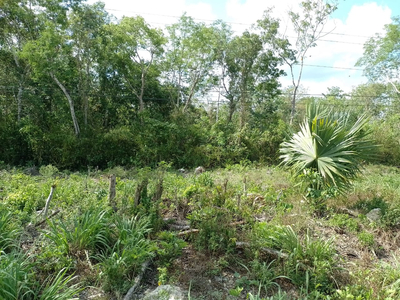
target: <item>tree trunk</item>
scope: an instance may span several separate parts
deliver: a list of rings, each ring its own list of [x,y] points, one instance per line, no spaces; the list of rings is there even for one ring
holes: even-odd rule
[[[294,88],[291,103],[291,107],[290,122],[290,126],[291,124],[292,126],[296,111],[296,97],[298,88],[297,84]]]
[[[142,194],[145,188],[147,188],[148,183],[148,179],[147,178],[143,180],[142,181],[140,184],[139,183],[136,189],[134,199],[134,204],[136,208],[140,203],[141,201]]]
[[[235,111],[236,107],[236,104],[234,102],[233,96],[232,99],[227,98],[229,99],[229,113],[227,122],[228,124],[232,122],[233,115]]]
[[[20,123],[21,117],[22,105],[22,101],[23,87],[21,83],[20,84],[18,89],[17,100],[17,119],[18,123]]]
[[[116,213],[117,210],[116,203],[114,199],[115,199],[116,195],[116,175],[112,174],[110,177],[109,195],[109,204],[113,209]]]
[[[200,74],[198,74],[195,78],[195,79],[190,91],[189,96],[184,107],[183,111],[187,111],[186,110],[189,105],[190,104],[195,92],[195,90],[200,79]]]
[[[78,122],[76,117],[74,108],[73,101],[71,97],[66,89],[63,85],[57,78],[52,71],[51,73],[50,71],[50,75],[52,78],[63,92],[67,99],[69,104],[70,110],[71,115],[73,122],[75,133],[76,136],[79,136],[80,132],[80,130]]]

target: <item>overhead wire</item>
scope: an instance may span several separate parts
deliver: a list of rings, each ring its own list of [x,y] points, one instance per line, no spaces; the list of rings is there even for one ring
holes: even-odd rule
[[[164,17],[179,19],[181,16],[168,15],[164,14],[157,14],[153,13],[143,12],[124,10],[115,9],[109,8],[105,8],[105,10],[110,11],[122,12],[127,13],[132,13],[139,16],[144,15],[148,15]],[[246,26],[251,26],[255,24],[226,21],[221,19],[213,19],[215,20],[208,19],[204,19],[192,17],[193,20],[203,21],[210,22],[222,21],[227,24]],[[376,36],[371,36],[359,35],[343,33],[327,32],[320,32],[323,34],[328,34],[353,37],[368,38],[372,38]],[[161,23],[147,22],[150,24],[168,25],[172,25],[174,23]]]

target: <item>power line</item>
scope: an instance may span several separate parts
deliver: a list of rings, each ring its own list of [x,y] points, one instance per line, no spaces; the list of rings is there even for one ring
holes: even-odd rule
[[[339,99],[343,102],[348,101],[353,101],[350,99],[375,99],[379,98],[384,97],[390,98],[390,96],[380,94],[374,95],[353,95],[350,93],[346,93],[343,97],[350,97],[346,99]],[[137,96],[133,94],[106,95],[102,94],[93,94],[91,93],[86,96],[97,98],[109,98],[113,96],[117,98],[133,98],[137,101]],[[319,93],[298,93],[297,96],[300,97],[320,97],[326,98],[326,96],[330,96],[329,94]],[[170,98],[160,98],[151,97],[147,98],[143,98],[143,100],[148,101],[170,101],[174,99]],[[10,90],[17,87],[15,86],[0,86],[0,90]],[[224,94],[217,90],[211,90],[207,93],[212,94],[218,93],[222,95]],[[56,88],[44,87],[38,90],[59,90]],[[73,92],[69,94],[74,97],[76,96],[80,96],[80,94],[76,92]],[[245,93],[254,93],[254,90],[246,90]],[[31,88],[27,87],[24,91],[32,92]],[[162,88],[161,90],[175,90],[172,88]],[[283,90],[281,96],[284,96],[292,93],[285,93]]]
[[[351,70],[362,71],[365,69],[358,68],[342,67],[327,66],[321,65],[307,64],[303,64],[303,66],[308,66],[312,67],[325,68],[336,69]],[[301,65],[299,64],[294,64],[297,65]]]
[[[143,15],[161,16],[162,17],[174,18],[179,19],[181,16],[168,15],[162,14],[149,13],[143,12],[114,9],[109,9],[105,9],[109,11],[121,12],[132,13],[140,16]],[[255,24],[244,23],[225,21],[221,19],[215,19],[215,20],[196,18],[192,17],[193,20],[203,21],[207,22],[211,22],[222,21],[227,24],[246,26],[251,26]],[[320,32],[323,34],[329,34],[336,35],[353,37],[368,38],[373,38],[374,36],[355,35],[351,34],[344,33],[324,32]],[[173,24],[165,23],[160,23],[148,22],[151,24],[167,25],[171,25]]]

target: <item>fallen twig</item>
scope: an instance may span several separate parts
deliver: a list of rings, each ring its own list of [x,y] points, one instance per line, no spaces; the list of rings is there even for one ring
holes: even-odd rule
[[[281,258],[286,259],[290,256],[289,255],[280,251],[275,250],[270,248],[263,247],[259,248],[262,252],[263,252],[273,256],[277,258]],[[249,247],[250,247],[250,243],[246,242],[236,242],[236,247],[240,248]]]
[[[178,234],[176,235],[181,236],[193,233],[197,233],[201,230],[197,229],[192,229],[184,231],[178,233]]]
[[[35,224],[35,227],[37,227],[44,223],[45,221],[51,218],[60,212],[59,208],[58,210],[54,211],[53,213],[46,218],[39,222]]]
[[[180,236],[186,235],[188,234],[197,233],[201,230],[197,229],[188,229],[190,230],[186,230],[178,233],[177,235]],[[243,224],[247,223],[244,221],[235,221],[237,222],[233,222],[228,225],[230,226],[234,226]]]
[[[146,260],[142,265],[141,270],[137,277],[134,280],[135,283],[134,284],[129,290],[123,299],[124,300],[129,300],[133,299],[133,295],[135,291],[139,285],[145,272],[148,267],[150,263],[150,260]]]

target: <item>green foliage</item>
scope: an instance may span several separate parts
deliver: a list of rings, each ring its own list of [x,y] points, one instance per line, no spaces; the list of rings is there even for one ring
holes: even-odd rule
[[[280,150],[282,154],[283,164],[290,166],[296,174],[301,174],[304,170],[309,169],[320,174],[323,179],[324,188],[337,187],[338,191],[343,192],[350,187],[351,183],[361,171],[363,161],[371,157],[375,148],[367,138],[369,132],[364,129],[368,121],[365,115],[361,116],[353,125],[350,122],[348,114],[336,114],[332,111],[323,110],[315,104],[311,104],[307,109],[307,116],[300,128],[299,132],[293,135],[290,141],[282,143]]]
[[[343,289],[337,290],[335,295],[332,298],[336,300],[370,300],[374,299],[373,296],[372,289],[369,289],[363,286],[357,285],[353,285],[355,286],[347,286]]]
[[[48,224],[50,228],[45,232],[45,236],[51,240],[61,252],[67,255],[81,255],[84,250],[99,251],[106,249],[109,245],[111,237],[109,225],[110,223],[110,216],[108,211],[105,211],[98,208],[89,208],[84,212],[69,222],[61,221],[49,221]]]
[[[121,217],[116,217],[115,223],[116,229],[116,241],[113,246],[109,245],[107,250],[96,256],[100,263],[101,272],[100,276],[104,290],[112,292],[117,295],[124,295],[132,285],[135,274],[141,269],[141,265],[147,260],[154,256],[156,248],[153,242],[146,237],[151,230],[149,218],[136,216],[131,218]]]
[[[57,167],[50,165],[46,165],[48,166],[41,166],[39,170],[39,172],[42,176],[49,177],[53,177],[53,176],[58,174],[59,170],[58,171]]]
[[[12,213],[6,210],[4,206],[0,204],[0,251],[8,252],[18,246],[17,243],[21,232],[20,231],[18,224],[12,221]]]
[[[400,160],[399,140],[400,136],[399,118],[399,114],[395,113],[387,117],[383,120],[379,119],[372,123],[370,125],[374,142],[380,146],[377,150],[377,161],[387,165],[393,165],[395,166],[399,164]]]
[[[357,220],[347,215],[343,214],[335,214],[328,220],[328,224],[335,227],[346,231],[347,230],[350,232],[355,232],[359,231],[359,224]]]
[[[187,246],[187,243],[183,240],[179,238],[174,234],[169,232],[161,231],[158,236],[159,241],[158,245],[157,254],[161,265],[169,265],[175,258],[179,257],[182,253],[182,249]]]
[[[235,245],[235,228],[234,228],[228,224],[232,221],[232,216],[224,210],[212,207],[204,207],[204,208],[193,211],[188,217],[193,228],[199,229],[199,233],[194,238],[194,243],[201,249],[206,249],[212,252],[220,252],[232,250]]]
[[[365,232],[361,232],[358,234],[358,238],[362,246],[372,249],[374,249],[373,248],[375,244],[374,235],[371,233]]]
[[[291,279],[294,283],[308,289],[323,292],[330,292],[334,287],[334,283],[332,280],[332,276],[337,268],[334,256],[334,249],[331,240],[313,240],[308,232],[302,241],[291,226],[272,226],[261,222],[259,225],[255,226],[254,231],[255,240],[257,244],[274,248],[288,255],[285,261],[285,275]]]
[[[0,252],[0,299],[31,299],[34,293],[32,282],[32,277],[33,273],[32,264],[29,259],[20,254],[16,253],[8,253]]]
[[[78,294],[82,289],[79,288],[80,284],[71,284],[76,278],[71,275],[67,275],[67,269],[62,269],[57,275],[52,278],[48,278],[46,284],[43,288],[37,299],[40,300],[70,300],[74,296]]]
[[[354,208],[361,210],[365,214],[372,210],[376,208],[380,208],[382,215],[385,215],[388,211],[390,206],[389,205],[382,197],[375,196],[371,199],[363,200],[358,201],[354,206]]]
[[[365,67],[364,72],[370,79],[377,81],[377,80],[385,82],[390,81],[398,93],[398,88],[396,88],[396,82],[398,79],[397,75],[399,71],[400,61],[399,57],[400,33],[400,17],[394,17],[392,23],[385,25],[385,36],[377,35],[370,38],[364,45],[364,52],[363,57],[359,59],[356,65]]]

